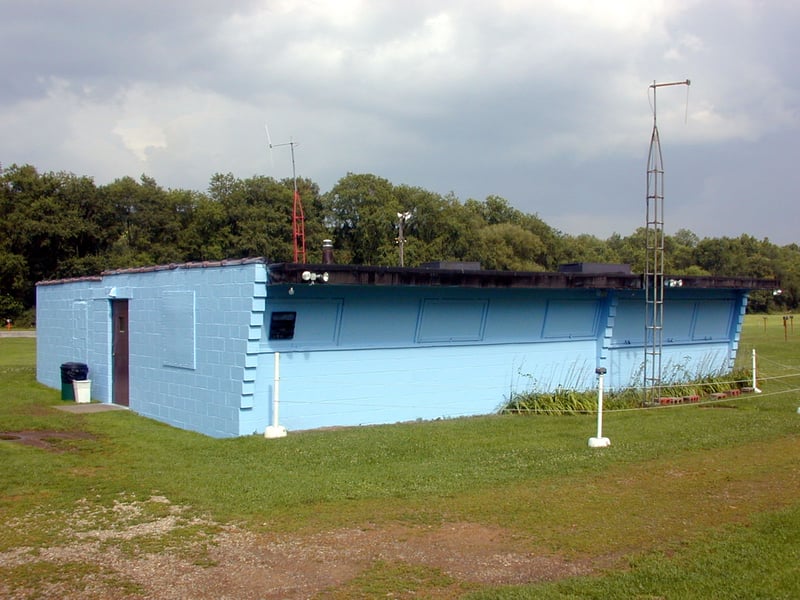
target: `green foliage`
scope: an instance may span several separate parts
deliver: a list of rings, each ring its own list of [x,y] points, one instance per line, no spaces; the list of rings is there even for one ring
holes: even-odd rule
[[[396,213],[401,211],[401,207],[394,194],[393,186],[388,180],[372,175],[360,175],[349,173],[346,177],[342,178],[326,196],[325,205],[327,222],[337,246],[350,256],[350,260],[356,264],[385,265],[398,263],[391,257],[395,235]]]
[[[484,268],[495,270],[541,271],[545,268],[536,262],[537,258],[544,253],[544,245],[537,235],[514,223],[500,223],[485,226],[481,229],[478,236],[477,242],[467,257],[480,262]]]
[[[274,262],[294,261],[292,220],[294,180],[258,176],[240,180],[230,173],[213,175],[205,192],[161,188],[151,177],[124,177],[99,187],[90,178],[62,172],[39,173],[32,165],[10,166],[0,178],[0,318],[18,319],[34,305],[36,281],[93,275],[111,268],[263,256]],[[552,228],[534,214],[524,213],[499,196],[461,201],[452,194],[442,196],[412,185],[396,185],[376,175],[347,173],[324,195],[313,181],[299,178],[296,185],[302,202],[308,262],[321,262],[322,239],[332,238],[338,263],[399,266],[399,213],[411,213],[404,227],[404,265],[412,267],[431,261],[476,261],[485,269],[553,271],[562,263],[585,262],[628,263],[636,273],[644,270],[646,232],[642,227],[625,237],[616,233],[605,240],[587,234],[567,235]],[[796,244],[781,247],[745,234],[737,238],[703,239],[683,228],[665,239],[665,269],[670,274],[777,278],[784,293],[753,292],[749,311],[772,312],[796,310],[800,301],[800,247]]]
[[[530,391],[513,394],[502,409],[503,413],[518,414],[535,414],[557,416],[583,414],[589,414],[597,411],[598,394],[596,390],[577,390],[569,388],[558,387],[554,390],[549,392],[542,392]],[[604,410],[611,411],[636,407],[641,404],[641,394],[635,390],[627,390],[622,392],[609,392],[604,395]]]
[[[533,388],[526,391],[513,393],[503,407],[502,412],[512,414],[536,414],[556,416],[595,413],[597,409],[598,391],[593,389],[589,390],[560,385],[551,391],[537,391],[533,382]],[[697,378],[687,377],[683,371],[678,370],[669,378],[669,382],[659,388],[658,395],[664,398],[676,398],[695,397],[707,399],[710,395],[748,387],[752,379],[752,372],[747,368],[740,368],[731,373],[713,374]],[[609,390],[604,393],[604,411],[625,410],[641,406],[644,400],[643,390],[638,386],[616,390]]]

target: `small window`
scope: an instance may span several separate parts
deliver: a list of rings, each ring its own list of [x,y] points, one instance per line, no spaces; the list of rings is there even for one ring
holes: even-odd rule
[[[286,340],[293,339],[295,330],[296,312],[292,311],[283,311],[279,312],[271,312],[269,335],[269,340]]]

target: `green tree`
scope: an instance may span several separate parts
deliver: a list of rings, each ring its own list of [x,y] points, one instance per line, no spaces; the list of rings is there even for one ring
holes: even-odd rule
[[[324,196],[324,222],[332,233],[340,258],[356,264],[385,265],[394,265],[398,263],[394,260],[395,226],[401,207],[395,198],[393,187],[387,180],[374,175],[348,173]]]
[[[188,261],[205,261],[222,260],[228,257],[229,250],[232,246],[230,231],[230,227],[224,207],[219,203],[201,194],[196,194],[190,219],[186,227],[181,233],[179,238],[182,253]]]
[[[34,283],[38,280],[86,275],[96,272],[105,266],[105,254],[119,224],[112,207],[107,204],[90,178],[62,172],[39,174],[30,164],[22,167],[13,167],[4,173],[4,235],[7,251],[25,258],[27,283],[29,287],[27,304],[32,302]]]
[[[618,263],[619,259],[612,245],[590,234],[581,234],[576,236],[564,236],[562,243],[563,249],[558,257],[561,263],[591,263],[595,262],[604,263]]]
[[[153,178],[142,175],[138,182],[129,176],[119,179],[104,187],[104,192],[120,217],[122,229],[115,242],[112,254],[112,260],[115,266],[137,266],[178,262],[183,260],[179,247],[178,240],[190,217],[192,208],[182,194],[169,192],[160,187]]]
[[[486,226],[480,230],[478,237],[478,243],[473,246],[472,252],[467,254],[466,259],[480,262],[483,268],[495,270],[512,270],[541,271],[545,268],[537,262],[537,257],[543,253],[544,245],[537,235],[514,223],[503,222]]]
[[[98,188],[90,178],[62,172],[40,173],[31,165],[13,166],[0,174],[0,315],[9,318],[34,305],[36,281],[93,274],[108,268],[260,256],[276,262],[294,261],[293,179],[276,180],[260,176],[240,180],[229,173],[213,175],[206,193],[177,189],[166,190],[144,174],[138,181],[127,176]],[[312,180],[297,179],[297,187],[302,201],[307,255],[310,262],[321,261],[322,239],[333,238],[338,262],[375,265],[399,265],[398,236],[398,213],[411,213],[404,225],[404,262],[408,267],[435,260],[476,260],[489,269],[554,270],[563,262],[618,262],[630,264],[634,272],[644,272],[646,231],[641,227],[625,238],[616,233],[604,241],[587,234],[568,236],[548,226],[538,215],[523,213],[498,195],[462,203],[451,193],[444,197],[415,186],[395,185],[376,175],[348,173],[324,196]],[[665,238],[665,272],[670,274],[778,278],[784,294],[753,293],[751,306],[758,309],[795,310],[800,300],[800,250],[796,244],[783,247],[749,236],[699,239],[693,232],[683,229]]]
[[[624,238],[616,233],[609,237],[607,241],[611,249],[618,258],[620,263],[631,265],[633,273],[644,273],[645,269],[646,243],[646,232],[645,228],[640,227],[632,234]]]

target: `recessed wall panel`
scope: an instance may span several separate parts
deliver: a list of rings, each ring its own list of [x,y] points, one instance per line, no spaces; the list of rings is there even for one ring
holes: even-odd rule
[[[195,291],[176,291],[174,292],[164,292],[161,299],[160,308],[161,336],[163,348],[163,365],[189,369],[196,369],[195,318]]]
[[[424,299],[421,305],[419,322],[417,332],[417,342],[422,343],[479,341],[483,338],[486,311],[488,302],[484,300],[454,299]]]
[[[597,301],[563,300],[548,300],[543,333],[543,338],[577,338],[594,336],[596,331],[599,305]]]

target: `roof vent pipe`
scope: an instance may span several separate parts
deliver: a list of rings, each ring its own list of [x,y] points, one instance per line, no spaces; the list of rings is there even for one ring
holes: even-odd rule
[[[333,249],[333,242],[329,239],[324,239],[322,246],[322,264],[335,264]]]

